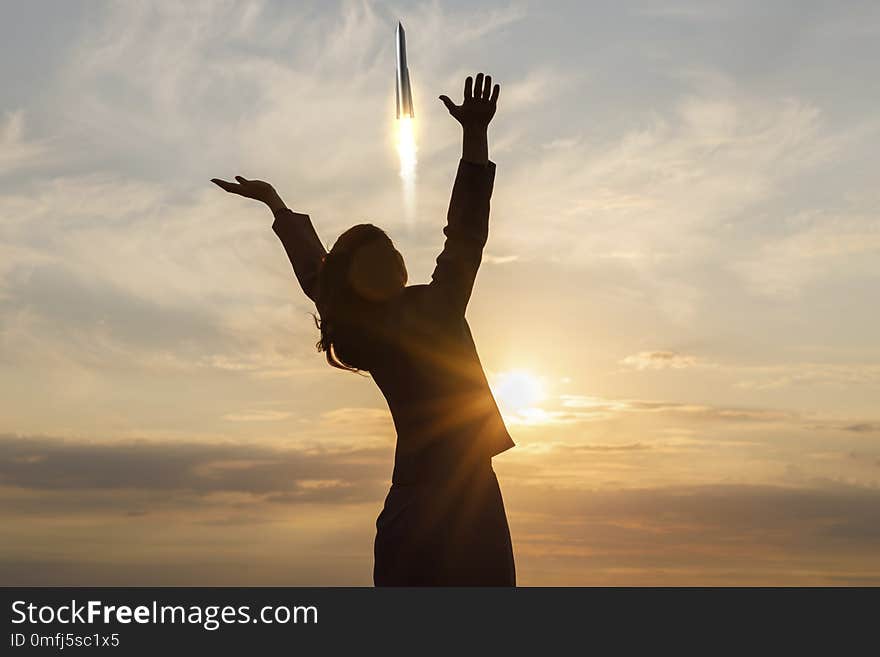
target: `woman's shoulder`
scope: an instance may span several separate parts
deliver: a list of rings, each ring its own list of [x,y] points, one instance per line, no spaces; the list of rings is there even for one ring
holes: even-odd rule
[[[404,297],[414,297],[426,293],[430,287],[428,284],[414,284],[412,285],[408,285],[404,287],[403,294]]]
[[[429,284],[418,284],[405,287],[401,299],[401,309],[405,317],[415,320],[420,324],[428,324],[435,330],[441,329],[444,333],[451,329],[457,331],[463,323],[463,317],[453,316],[449,314],[447,306],[442,299],[437,297],[437,291],[435,287]]]
[[[402,305],[408,310],[422,311],[423,310],[430,310],[431,306],[432,289],[429,284],[418,284],[414,285],[409,285],[405,287],[401,298]]]

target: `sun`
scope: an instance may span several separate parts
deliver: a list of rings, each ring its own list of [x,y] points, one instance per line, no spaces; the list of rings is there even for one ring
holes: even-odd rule
[[[545,398],[545,391],[542,379],[526,370],[517,369],[500,373],[493,378],[492,390],[502,412],[506,414],[511,414],[533,408]]]

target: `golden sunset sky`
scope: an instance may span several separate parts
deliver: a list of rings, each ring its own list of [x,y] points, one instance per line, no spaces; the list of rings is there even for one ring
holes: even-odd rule
[[[467,317],[517,447],[494,459],[509,516],[520,585],[880,584],[880,232],[878,43],[880,10],[875,3],[753,2],[73,2],[8,4],[0,34],[0,583],[106,585],[369,585],[375,524],[391,475],[394,433],[384,401],[370,378],[332,370],[315,350],[315,325],[263,206],[219,191],[208,179],[238,175],[272,181],[292,209],[310,214],[327,246],[348,226],[368,220],[386,229],[406,258],[412,283],[427,282],[442,244],[446,206],[459,153],[459,130],[436,96],[460,97],[463,77],[484,70],[503,86],[489,145],[497,167],[490,240]],[[410,198],[400,177],[394,113],[395,27],[399,18],[406,28],[415,107],[417,162]]]

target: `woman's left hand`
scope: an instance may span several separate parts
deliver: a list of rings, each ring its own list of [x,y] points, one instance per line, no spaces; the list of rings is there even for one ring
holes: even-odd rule
[[[447,96],[441,94],[440,99],[447,108],[449,112],[462,126],[466,130],[472,129],[485,130],[491,121],[496,111],[500,87],[497,83],[493,88],[491,76],[478,73],[475,80],[469,76],[465,79],[464,92],[464,99],[461,105],[457,105]]]

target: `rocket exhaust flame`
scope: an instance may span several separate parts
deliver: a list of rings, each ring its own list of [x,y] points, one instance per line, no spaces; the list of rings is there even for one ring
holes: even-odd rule
[[[413,220],[415,212],[415,185],[417,160],[416,155],[416,146],[414,126],[414,120],[408,117],[403,117],[398,122],[397,147],[400,163],[400,175],[403,184],[404,202],[405,209],[408,220]]]

